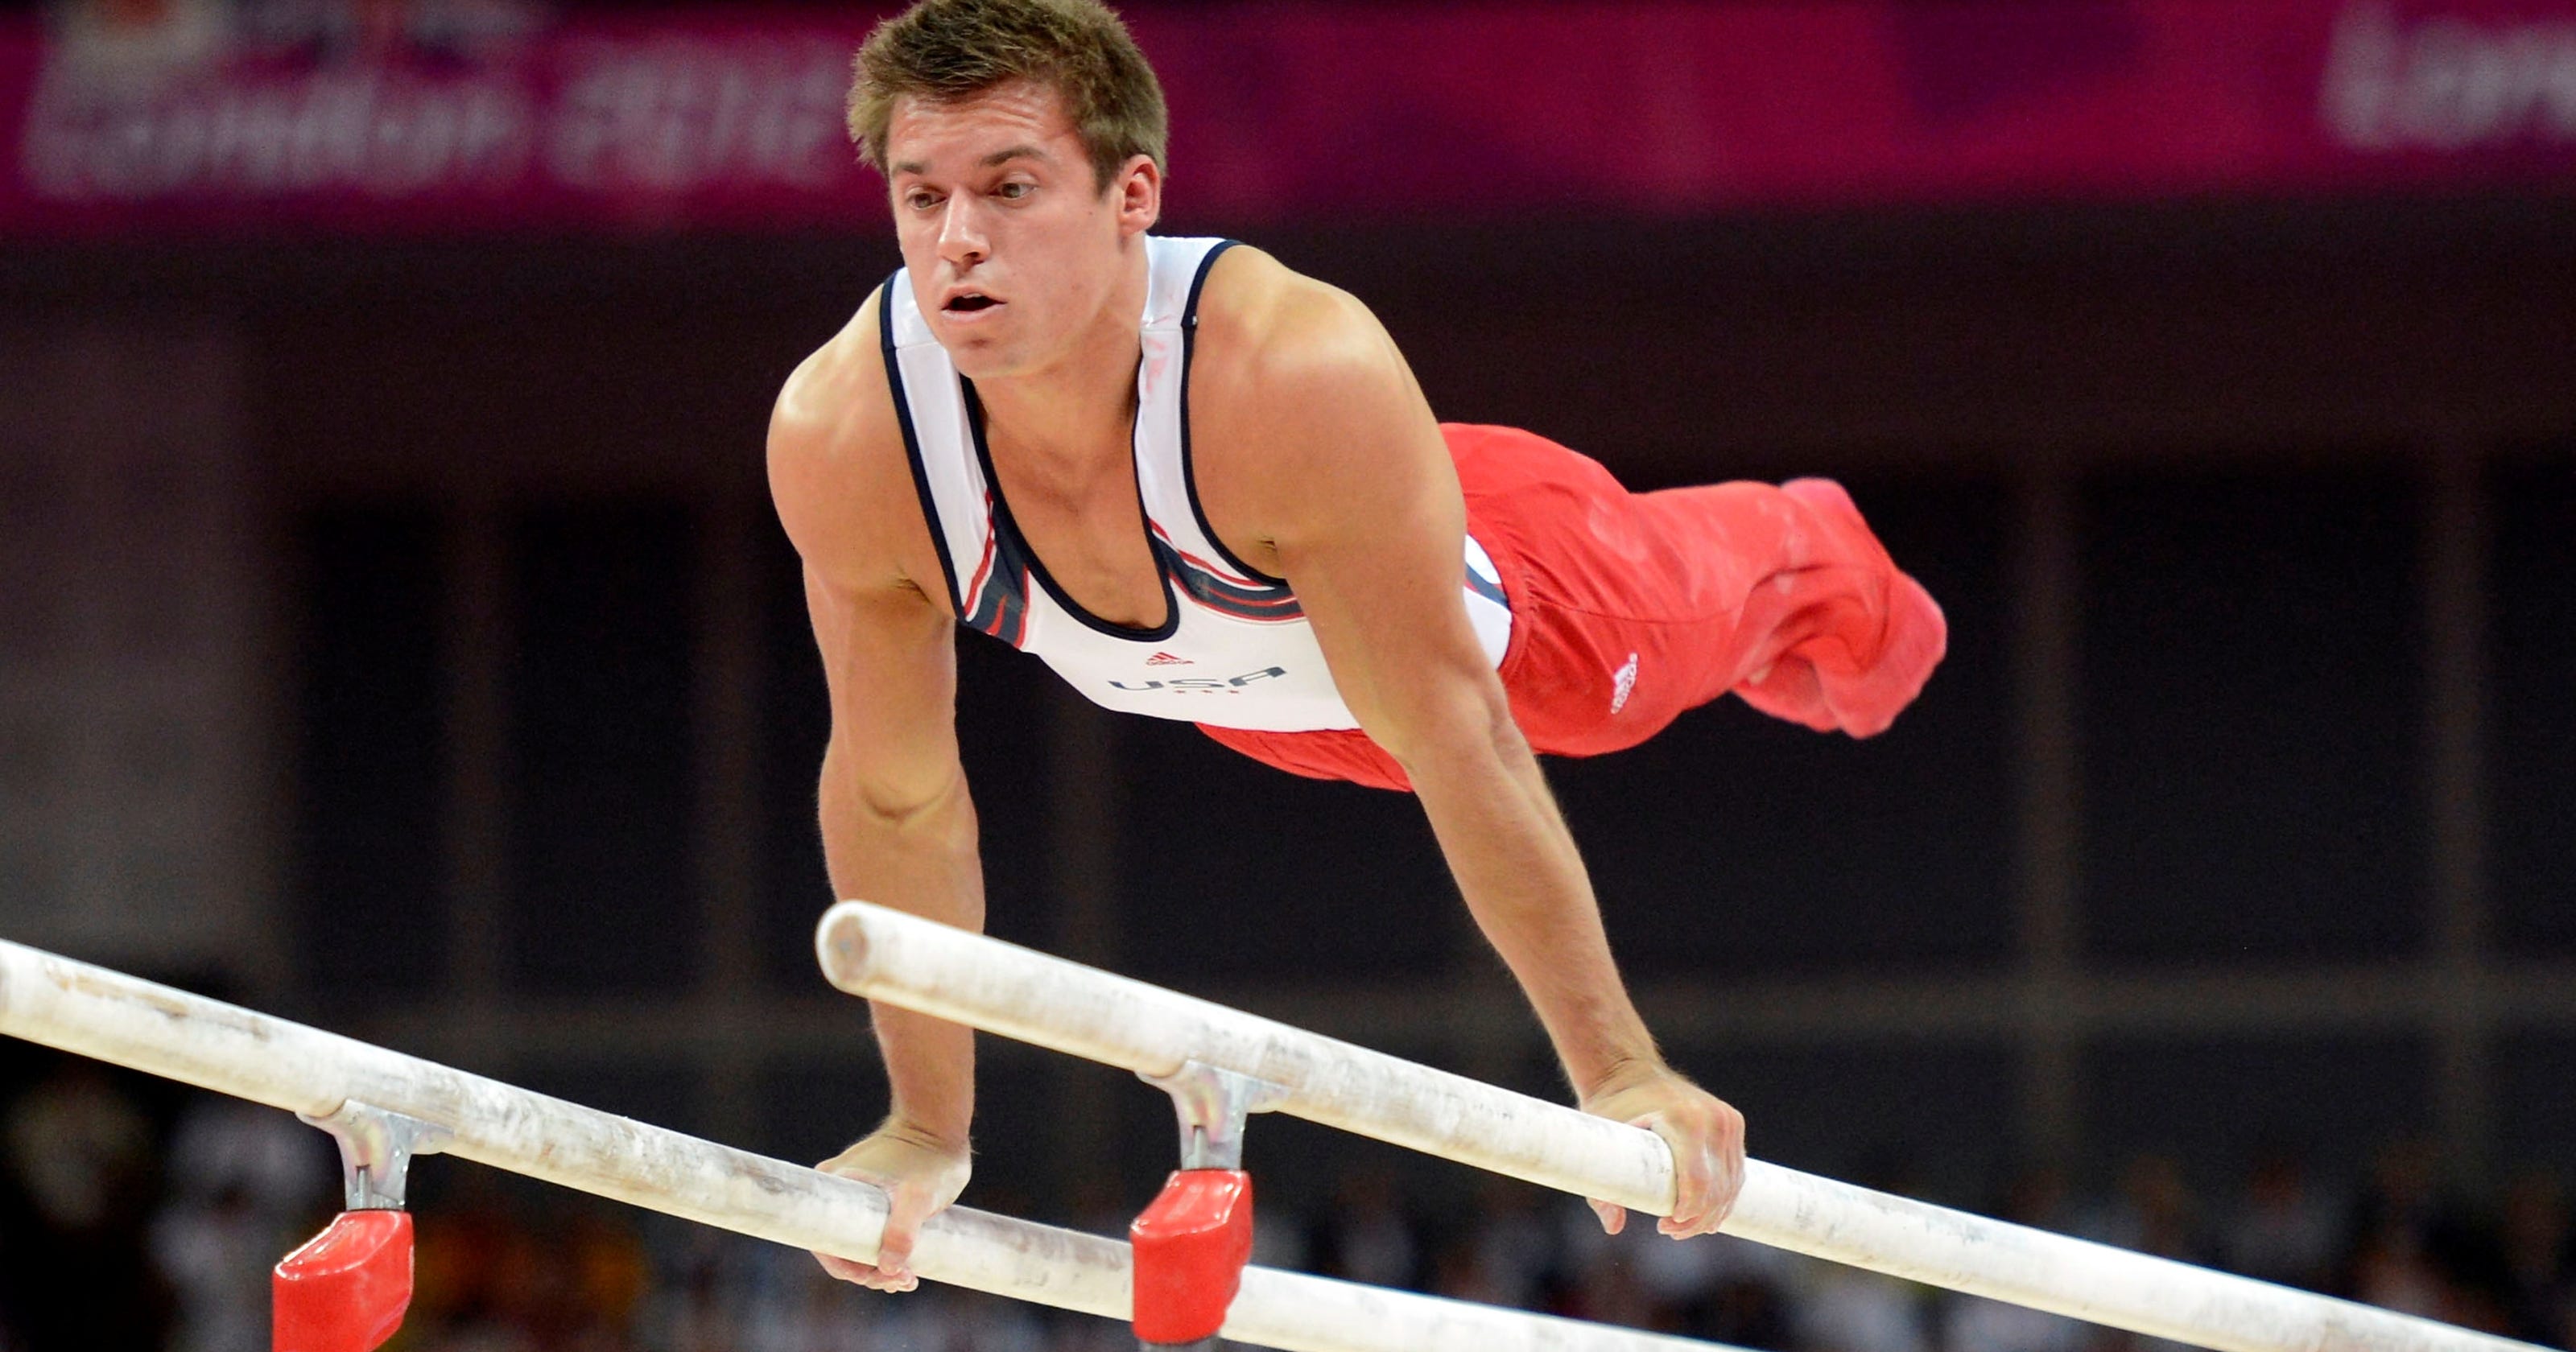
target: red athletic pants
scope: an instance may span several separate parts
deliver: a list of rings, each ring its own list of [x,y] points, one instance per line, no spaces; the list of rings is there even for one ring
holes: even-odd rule
[[[1765,713],[1817,729],[1867,737],[1884,729],[1915,696],[1946,649],[1942,612],[1918,583],[1897,569],[1840,486],[1804,478],[1779,486],[1741,482],[1631,494],[1594,460],[1528,432],[1501,426],[1442,425],[1463,488],[1469,529],[1492,555],[1513,613],[1513,630],[1499,672],[1518,724],[1535,751],[1585,757],[1635,746],[1687,711],[1731,690]],[[1301,775],[1401,790],[1411,786],[1399,764],[1362,731],[1259,732],[1201,725],[1211,738],[1264,762]]]

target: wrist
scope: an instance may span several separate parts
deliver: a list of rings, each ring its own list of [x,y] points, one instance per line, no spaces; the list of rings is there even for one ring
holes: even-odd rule
[[[1569,1066],[1569,1078],[1577,1091],[1579,1104],[1589,1104],[1645,1082],[1675,1074],[1655,1050],[1650,1047],[1643,1050],[1612,1053],[1581,1071]]]
[[[957,1123],[953,1130],[944,1130],[937,1126],[910,1116],[898,1108],[890,1113],[877,1129],[875,1134],[899,1140],[939,1154],[962,1157],[971,1154],[971,1142],[967,1123]]]

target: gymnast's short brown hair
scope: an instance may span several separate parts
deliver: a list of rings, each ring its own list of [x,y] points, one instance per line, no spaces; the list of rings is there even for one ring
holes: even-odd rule
[[[1163,167],[1168,135],[1167,112],[1158,80],[1116,14],[1096,0],[922,0],[872,31],[857,54],[847,108],[848,128],[863,157],[881,173],[887,172],[886,135],[895,101],[906,94],[937,102],[965,101],[1013,80],[1031,80],[1056,89],[1093,166],[1096,190],[1104,191],[1131,157],[1144,154]]]

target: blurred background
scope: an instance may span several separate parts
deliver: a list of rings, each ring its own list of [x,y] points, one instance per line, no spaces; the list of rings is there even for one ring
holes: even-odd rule
[[[1764,0],[1758,3],[1135,3],[1128,11],[1175,111],[1168,231],[1241,235],[1375,306],[1447,419],[1521,424],[1598,456],[1631,485],[1836,476],[1951,617],[1951,657],[1893,732],[1860,744],[1712,706],[1631,754],[1551,766],[1639,999],[1675,1062],[1748,1113],[1754,1153],[1780,1163],[2566,1346],[2573,1333],[2565,1182],[2576,1147],[2576,0]],[[839,131],[847,55],[886,5],[586,9],[497,0],[81,0],[0,6],[0,933],[766,1153],[818,1160],[872,1126],[885,1100],[863,1013],[812,970],[809,926],[829,899],[811,817],[825,713],[792,555],[768,510],[760,453],[770,398],[895,264],[880,192]],[[1536,1093],[1566,1094],[1516,990],[1473,932],[1411,800],[1267,772],[1176,724],[1110,719],[998,644],[965,637],[960,715],[997,934]],[[336,1209],[328,1140],[286,1118],[11,1043],[0,1049],[0,1350],[264,1348],[266,1267]],[[1253,1128],[1267,1262],[1804,1352],[2079,1352],[2136,1340],[1786,1258],[1733,1241],[1605,1240],[1577,1204],[1287,1119]],[[823,1282],[807,1258],[434,1159],[415,1172],[423,1246],[411,1350],[1123,1348],[1124,1327],[933,1292],[891,1299]],[[1174,1153],[1166,1100],[1114,1072],[987,1040],[974,1205],[1110,1231],[1150,1197]]]

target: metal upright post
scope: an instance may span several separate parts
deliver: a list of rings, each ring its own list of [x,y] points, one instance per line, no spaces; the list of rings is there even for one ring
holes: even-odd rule
[[[404,1206],[409,1164],[417,1156],[436,1152],[449,1138],[445,1128],[350,1099],[325,1116],[298,1113],[299,1118],[332,1134],[339,1146],[344,1168],[345,1210],[323,1231],[282,1260],[273,1272],[272,1346],[276,1352],[371,1352],[399,1330],[413,1290],[413,1228]]]
[[[1142,1348],[1213,1352],[1251,1254],[1253,1206],[1251,1179],[1241,1167],[1244,1134],[1250,1114],[1274,1108],[1287,1097],[1283,1086],[1192,1060],[1169,1075],[1141,1077],[1172,1095],[1180,1133],[1181,1163],[1153,1204],[1130,1227],[1134,1272],[1132,1321]]]

